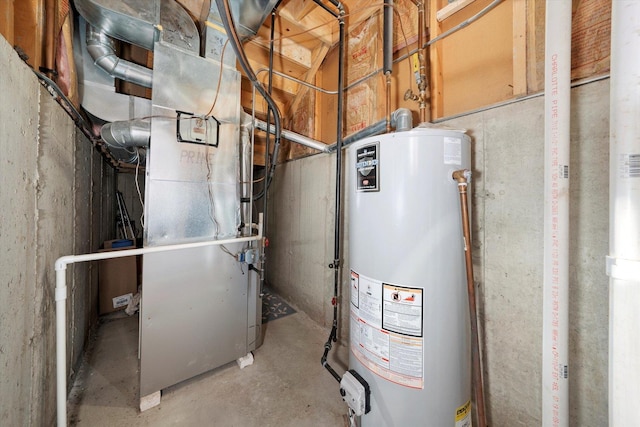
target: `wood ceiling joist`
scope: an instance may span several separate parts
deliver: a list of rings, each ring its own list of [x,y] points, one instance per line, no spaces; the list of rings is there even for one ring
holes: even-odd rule
[[[305,33],[297,36],[291,32],[283,34],[279,32],[279,26],[276,22],[276,28],[274,32],[274,43],[277,42],[283,45],[295,45],[302,46],[310,50],[316,47],[321,41],[312,35]],[[258,29],[256,37],[266,41],[267,46],[271,36],[270,19],[269,19]]]
[[[273,59],[274,69],[297,78],[305,76],[309,68],[309,67],[299,63],[289,58],[277,55]],[[258,44],[249,42],[244,45],[245,52],[248,58],[251,58],[251,61],[262,65],[268,67],[269,61],[269,51]]]
[[[274,55],[285,57],[307,68],[311,67],[311,62],[312,54],[311,50],[306,47],[293,43],[283,43],[282,40],[274,41]],[[245,47],[249,44],[255,44],[268,52],[269,52],[270,46],[269,41],[258,37],[256,37],[245,43]]]
[[[241,105],[246,111],[250,112],[252,107],[253,92],[250,88],[246,89],[246,91],[244,87],[241,91]],[[268,108],[267,103],[259,94],[256,94],[255,99],[255,110],[256,114],[262,117],[266,116]],[[273,99],[281,113],[287,110],[287,106],[286,99],[279,97],[274,96]]]
[[[286,38],[290,37],[294,39],[311,40],[316,39],[331,46],[338,42],[339,35],[337,30],[338,24],[337,20],[325,12],[323,18],[320,18],[318,14],[310,15],[299,21],[285,9],[281,9],[276,19],[277,30]]]
[[[313,52],[314,60],[307,74],[304,79],[305,82],[310,83],[315,83],[315,77],[327,54],[329,50],[329,46],[322,44]],[[300,103],[307,91],[312,89],[302,86],[300,91],[296,95],[290,107],[289,114],[297,110]]]

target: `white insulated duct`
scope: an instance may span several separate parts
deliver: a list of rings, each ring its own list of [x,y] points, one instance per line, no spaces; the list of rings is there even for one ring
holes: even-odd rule
[[[542,367],[542,427],[568,427],[569,398],[568,387],[568,329],[569,225],[569,162],[570,140],[570,96],[571,32],[572,4],[566,1],[546,0],[545,53],[545,123],[544,214],[543,320]]]
[[[640,115],[640,18],[640,3],[636,0],[618,1],[612,3],[611,46],[610,110],[610,228],[609,255],[607,259],[607,272],[609,278],[609,426],[629,426],[638,424],[637,406],[640,401],[640,342],[638,335],[640,328],[640,311],[638,307],[640,300],[640,125],[638,119]]]

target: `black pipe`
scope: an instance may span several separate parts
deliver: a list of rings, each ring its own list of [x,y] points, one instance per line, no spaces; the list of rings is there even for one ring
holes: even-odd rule
[[[267,132],[265,143],[265,147],[264,162],[265,166],[263,186],[264,193],[263,204],[263,235],[267,235],[268,196],[267,185],[267,165],[269,165],[269,156],[271,133]],[[273,83],[273,72],[274,49],[275,27],[276,9],[274,8],[271,13],[271,23],[269,59],[268,88],[268,93],[272,95]],[[266,276],[266,248],[263,247],[260,277],[260,293],[263,293]],[[268,108],[267,115],[267,124],[269,130],[270,128],[271,115],[273,114],[272,108]]]
[[[393,59],[393,0],[384,0],[383,21],[383,68],[384,74],[392,73]]]
[[[328,354],[332,347],[332,343],[337,342],[339,286],[340,282],[341,231],[340,222],[341,217],[342,175],[342,146],[343,114],[344,76],[344,44],[345,39],[344,16],[344,9],[340,2],[336,0],[329,0],[340,10],[339,23],[339,50],[338,83],[337,132],[336,143],[336,177],[335,198],[334,223],[334,261],[328,266],[334,269],[334,295],[332,300],[333,310],[333,319],[331,332],[327,340],[321,362],[322,366],[326,368],[339,383],[342,379],[329,364],[327,361]]]
[[[250,65],[242,46],[242,44],[238,36],[232,14],[227,0],[215,0],[221,20],[241,67],[253,85],[266,101],[269,107],[273,112],[274,116],[275,136],[274,147],[274,151],[261,195],[253,198],[256,199],[263,196],[271,183],[275,171],[281,138],[281,114],[274,100],[257,78]]]
[[[335,17],[338,17],[339,15],[340,14],[332,10],[320,0],[314,0],[315,3],[326,11],[331,14]]]

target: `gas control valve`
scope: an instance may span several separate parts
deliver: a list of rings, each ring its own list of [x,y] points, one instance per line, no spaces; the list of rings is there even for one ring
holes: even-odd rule
[[[349,370],[344,375],[340,383],[340,393],[343,399],[352,410],[356,416],[362,416],[370,411],[370,389],[368,383],[354,370]]]

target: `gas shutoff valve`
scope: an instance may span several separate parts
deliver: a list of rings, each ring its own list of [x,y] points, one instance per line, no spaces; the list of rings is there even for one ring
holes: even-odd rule
[[[343,376],[340,383],[340,393],[343,399],[352,410],[356,416],[362,416],[370,411],[370,389],[368,383],[354,370],[349,370]]]

